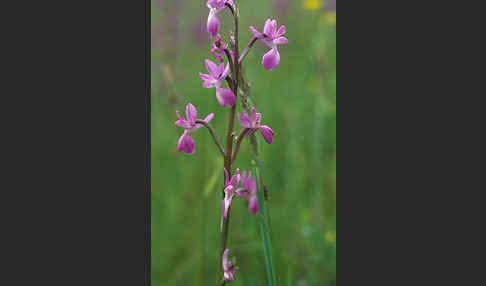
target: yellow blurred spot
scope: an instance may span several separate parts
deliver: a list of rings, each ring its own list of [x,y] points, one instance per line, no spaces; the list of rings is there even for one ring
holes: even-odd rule
[[[304,3],[304,8],[308,10],[317,10],[321,8],[322,6],[322,5],[321,1],[317,0],[306,0]]]
[[[336,24],[336,12],[326,12],[323,17],[324,17],[324,23],[331,26]]]
[[[325,240],[326,239],[328,243],[333,244],[335,242],[336,238],[336,232],[334,231],[328,231],[325,236]]]

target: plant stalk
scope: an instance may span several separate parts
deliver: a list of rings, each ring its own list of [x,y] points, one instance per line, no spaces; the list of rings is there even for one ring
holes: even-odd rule
[[[232,161],[233,135],[234,124],[236,109],[237,100],[235,100],[235,104],[231,108],[229,116],[229,120],[226,141],[226,150],[225,154],[224,167],[227,171],[230,177],[232,173]],[[222,259],[221,259],[226,248],[227,243],[231,208],[228,208],[227,218],[222,220],[221,241],[221,247],[219,256],[221,260],[220,269],[220,273],[223,273],[222,263]],[[239,36],[238,31],[238,13],[233,6],[227,4],[227,6],[231,11],[233,15],[234,19],[235,33],[234,32],[235,41],[234,54],[234,58],[239,60],[239,55],[238,40]],[[236,59],[233,63],[233,83],[232,90],[236,98],[238,94],[239,72],[239,63]],[[224,200],[224,190],[222,193]],[[222,285],[224,286],[225,282],[223,281]]]

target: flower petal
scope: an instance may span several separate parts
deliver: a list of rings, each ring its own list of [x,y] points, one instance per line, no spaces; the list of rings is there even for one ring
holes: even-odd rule
[[[191,132],[195,131],[203,127],[204,125],[200,123],[196,123],[194,127],[190,129]],[[203,121],[207,122],[208,124],[211,121],[214,116],[214,113],[212,113],[208,115]]]
[[[226,89],[217,87],[216,90],[216,96],[219,103],[222,107],[228,106],[231,107],[235,104],[236,100],[234,93],[229,89]]]
[[[200,71],[199,74],[199,75],[201,79],[205,81],[210,79],[210,75],[201,73]]]
[[[214,115],[214,113],[212,113],[208,115],[204,120],[204,121],[208,123],[213,119]]]
[[[254,193],[256,189],[256,182],[254,178],[252,181],[251,174],[251,170],[248,175],[247,181],[247,185],[246,188],[250,193]]]
[[[186,120],[181,116],[179,111],[177,109],[176,113],[179,119],[175,122],[175,125],[182,128],[186,129],[191,127],[191,126],[187,120]]]
[[[221,50],[218,48],[216,47],[211,50],[211,55],[212,53],[213,58],[215,58],[218,62],[223,63],[224,60],[223,59]]]
[[[251,198],[250,197],[250,194],[249,193],[246,189],[242,191],[235,191],[234,194],[239,197],[247,199]]]
[[[230,71],[230,69],[229,62],[226,66],[226,67],[223,71],[220,77],[220,79],[224,79],[222,80],[226,79],[226,78],[228,75]]]
[[[190,102],[186,107],[186,117],[190,124],[193,125],[194,125],[197,118],[197,111],[195,107]]]
[[[286,28],[283,24],[278,30],[276,34],[277,37],[279,37],[286,33]]]
[[[280,37],[276,39],[272,42],[276,45],[280,45],[288,43],[288,39],[284,37]]]
[[[270,31],[272,35],[272,37],[275,37],[275,35],[277,31],[277,22],[276,20],[272,20],[271,25],[271,29]]]
[[[264,26],[263,33],[268,36],[271,37],[272,37],[273,33],[272,32],[272,21],[271,19],[267,19]]]
[[[255,193],[256,191],[256,179],[254,179],[250,181],[250,191],[251,193]],[[251,173],[250,171],[250,175],[251,177]]]
[[[187,129],[191,128],[190,124],[185,120],[180,120],[180,119],[175,122],[175,125],[182,128]]]
[[[227,217],[228,211],[231,205],[232,200],[233,196],[233,194],[231,194],[225,193],[225,198],[223,200],[223,219],[224,221]]]
[[[251,119],[251,127],[254,128],[259,126],[261,119],[261,114],[257,112],[254,106],[251,107],[252,112]]]
[[[251,119],[248,113],[249,112],[243,112],[245,113],[238,114],[238,118],[240,125],[244,128],[250,128],[251,126]]]
[[[213,88],[215,87],[214,80],[211,76],[207,74],[199,73],[200,78],[203,79],[202,87],[205,88]]]
[[[205,64],[206,68],[210,74],[208,75],[212,78],[217,78],[218,74],[218,67],[215,63],[210,60],[206,59],[205,62]]]
[[[246,171],[243,171],[241,175],[241,184],[243,188],[246,188],[247,184],[247,178]]]
[[[258,127],[260,126],[261,118],[262,117],[261,113],[255,113],[254,116],[253,126],[257,128]]]
[[[205,88],[212,88],[216,87],[216,83],[218,82],[213,79],[209,79],[211,80],[205,81],[203,82],[202,87]]]
[[[249,210],[252,215],[255,215],[259,210],[258,200],[256,196],[252,196],[249,201]]]
[[[268,70],[270,70],[274,68],[279,68],[280,56],[277,49],[275,48],[273,48],[263,56],[262,63],[263,66]]]
[[[224,272],[224,281],[228,283],[229,283],[233,282],[235,278],[234,279],[234,274],[232,272],[226,271],[228,272]]]
[[[177,150],[180,151],[184,152],[186,154],[193,154],[195,151],[195,143],[193,139],[189,136],[189,133],[186,129],[179,139],[178,144]]]
[[[274,131],[269,127],[265,125],[263,125],[258,128],[264,139],[268,144],[272,144],[273,143],[273,139]]]
[[[185,119],[180,115],[180,111],[178,110],[176,110],[176,114],[179,119],[180,120],[185,121]]]
[[[235,174],[236,175],[233,175],[230,182],[229,181],[229,185],[233,186],[233,187],[236,191],[236,189],[240,180],[240,178],[239,169],[236,169]]]
[[[251,171],[250,171],[248,176],[246,175],[246,171],[242,173],[241,178],[241,184],[245,191],[241,191],[235,192],[236,195],[243,198],[249,199],[252,194],[251,187],[252,189],[251,178]]]
[[[214,37],[218,34],[220,23],[218,17],[216,16],[217,10],[215,9],[211,9],[209,15],[208,14],[207,27],[207,31],[212,39]]]
[[[223,77],[223,76],[225,69],[224,63],[220,63],[220,65],[218,67],[218,77],[219,79],[223,79],[226,77]]]
[[[227,44],[226,44],[223,42],[220,34],[217,34],[213,43],[213,48],[216,48],[222,51],[227,48]]]
[[[225,271],[229,270],[227,266],[228,266],[228,258],[227,260],[229,249],[225,249],[225,250],[222,257],[222,262],[223,270]]]
[[[256,37],[260,39],[264,37],[263,35],[252,26],[250,26],[249,29],[252,34]]]

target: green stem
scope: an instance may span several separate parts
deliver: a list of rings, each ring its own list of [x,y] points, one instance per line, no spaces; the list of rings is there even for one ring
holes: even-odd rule
[[[236,105],[237,101],[235,99],[235,104],[231,108],[229,118],[228,128],[227,133],[224,166],[228,173],[230,177],[232,173],[232,160],[233,138],[234,134],[233,133],[235,117]],[[226,248],[227,244],[229,225],[230,219],[230,212],[231,208],[229,208],[227,214],[227,218],[222,221],[221,245],[219,258],[222,263],[222,256]],[[227,6],[231,11],[234,17],[235,33],[235,42],[234,53],[235,59],[239,58],[238,37],[238,13],[236,9],[231,6],[232,5],[227,4]],[[233,83],[232,88],[236,98],[238,94],[239,72],[240,66],[237,60],[233,61]],[[221,263],[220,266],[220,277],[223,277],[223,271]],[[222,285],[224,286],[225,282],[223,281]],[[223,200],[224,198],[224,190],[223,192]]]

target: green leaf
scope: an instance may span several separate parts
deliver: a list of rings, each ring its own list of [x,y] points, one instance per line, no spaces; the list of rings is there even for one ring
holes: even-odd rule
[[[206,184],[205,188],[203,193],[205,197],[208,197],[212,192],[221,173],[222,173],[221,168],[217,168],[215,167],[212,175],[211,176],[211,177]],[[221,160],[218,160],[216,161],[218,166],[223,164],[222,163]]]
[[[258,155],[259,153],[259,142],[257,137],[253,134],[250,138],[250,143],[252,147],[252,162],[253,168],[257,182],[257,196],[259,207],[259,221],[263,245],[264,251],[265,261],[267,273],[268,285],[273,286],[277,286],[276,274],[275,272],[272,258],[271,243],[270,235],[269,218],[266,205],[264,199],[264,191],[262,175],[261,168],[261,163]]]

